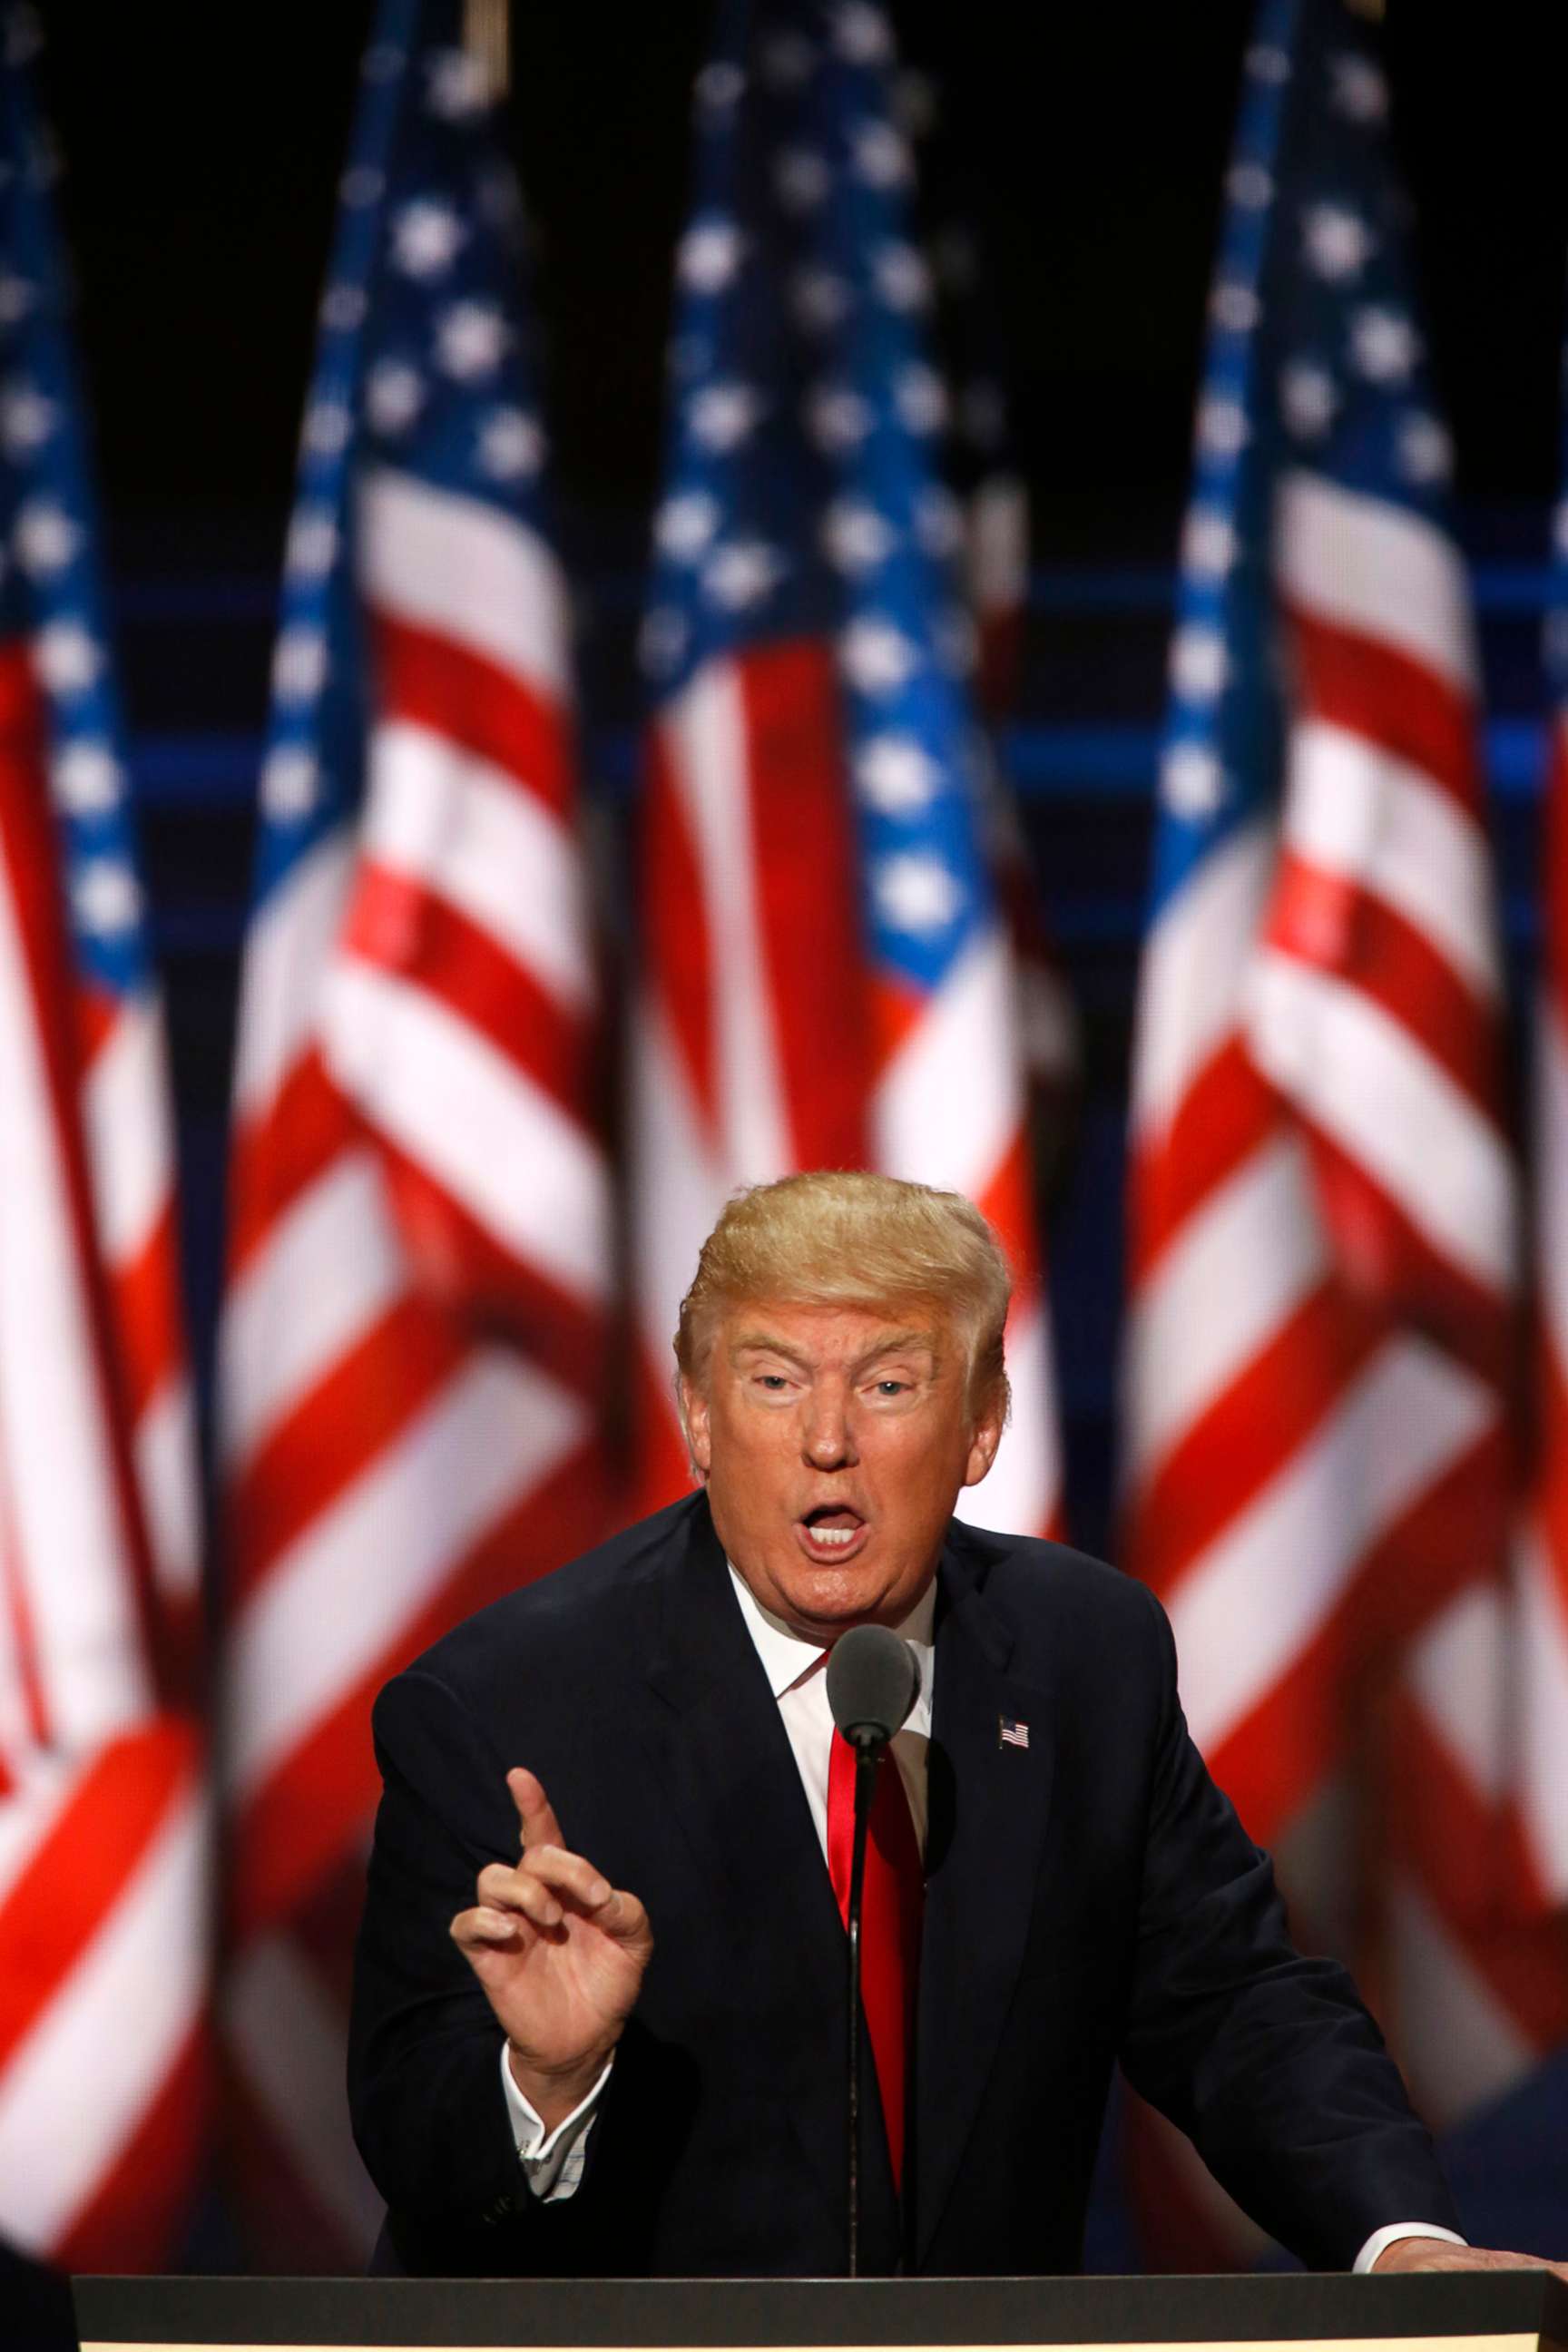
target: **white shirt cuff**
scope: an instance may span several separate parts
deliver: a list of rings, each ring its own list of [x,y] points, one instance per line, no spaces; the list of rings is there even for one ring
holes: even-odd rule
[[[1364,2274],[1370,2272],[1384,2251],[1395,2241],[1415,2237],[1430,2238],[1462,2246],[1468,2242],[1457,2233],[1440,2225],[1419,2222],[1388,2224],[1373,2233],[1362,2247],[1352,2266],[1354,2274]]]
[[[547,2134],[543,2121],[519,2088],[510,2069],[509,2046],[503,2040],[500,2054],[502,2084],[514,2139],[531,2192],[544,2201],[565,2201],[577,2191],[585,2161],[586,2144],[599,2101],[613,2067],[613,2055],[592,2087],[574,2111]]]

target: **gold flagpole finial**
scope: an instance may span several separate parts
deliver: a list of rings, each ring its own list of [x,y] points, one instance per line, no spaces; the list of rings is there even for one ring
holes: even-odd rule
[[[510,45],[509,0],[465,0],[464,46],[482,76],[490,102],[499,102],[508,92],[510,71]]]

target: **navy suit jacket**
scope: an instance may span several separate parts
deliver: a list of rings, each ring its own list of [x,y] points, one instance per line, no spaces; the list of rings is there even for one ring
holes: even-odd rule
[[[358,1958],[349,2084],[357,2144],[389,2207],[387,2265],[426,2273],[833,2274],[845,2267],[845,1936],[785,1730],[735,1600],[704,1496],[694,1495],[462,1624],[382,1692],[374,1722],[384,1785]],[[939,1569],[927,1874],[910,2142],[901,2217],[874,2112],[862,2155],[863,2267],[950,2274],[1074,2270],[1111,2066],[1186,2132],[1240,2203],[1313,2267],[1347,2267],[1370,2232],[1390,2220],[1456,2224],[1436,2162],[1376,2030],[1342,1969],[1293,1949],[1268,1859],[1247,1838],[1185,1733],[1167,1621],[1143,1586],[1064,1548],[951,1526]],[[447,1929],[485,1864],[518,1850],[505,1770],[521,1762],[540,1773],[570,1844],[647,1903],[658,1944],[590,2138],[584,2184],[570,2201],[538,2202],[521,2177],[500,2078],[500,2030]],[[1000,1740],[1003,1717],[1028,1726],[1026,1748]]]

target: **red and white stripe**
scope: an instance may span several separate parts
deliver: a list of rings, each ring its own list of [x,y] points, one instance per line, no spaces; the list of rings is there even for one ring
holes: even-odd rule
[[[605,1508],[597,1384],[610,1269],[605,1175],[587,1115],[594,985],[566,730],[563,592],[546,548],[521,522],[413,478],[383,472],[362,485],[359,572],[374,645],[376,707],[363,817],[305,856],[258,908],[247,950],[236,1100],[234,1231],[221,1360],[233,1601],[227,1705],[236,1813],[235,1977],[228,2026],[246,2098],[243,2136],[270,2257],[312,2263],[363,2258],[374,2207],[350,2145],[340,2088],[346,1945],[377,1788],[367,1720],[375,1689],[411,1655],[485,1601],[567,1559],[601,1531]]]
[[[42,762],[43,720],[27,653],[16,646],[0,658],[0,2232],[79,2267],[154,2267],[173,2260],[205,2116],[204,2027],[206,1927],[200,1763],[191,1726],[167,1711],[173,1664],[169,1614],[193,1599],[195,1482],[188,1445],[188,1395],[172,1261],[171,1168],[160,1022],[146,1002],[112,1004],[82,995],[63,908],[57,845]]]
[[[1014,967],[1001,923],[991,926],[929,999],[906,998],[867,970],[858,882],[858,853],[844,769],[839,691],[829,648],[800,640],[707,663],[661,712],[653,730],[643,841],[644,973],[631,1034],[633,1201],[639,1396],[639,1497],[648,1509],[683,1491],[689,1475],[674,1406],[671,1335],[703,1241],[733,1189],[808,1168],[864,1166],[964,1192],[994,1220],[1018,1276],[1006,1349],[1015,1391],[1014,1422],[973,1510],[988,1522],[1023,1531],[1052,1528],[1059,1517],[1060,1469],[1026,1141]]]
[[[1447,539],[1415,514],[1300,472],[1278,493],[1275,567],[1295,679],[1280,826],[1246,828],[1212,855],[1157,922],[1144,965],[1133,1111],[1133,1265],[1128,1405],[1131,1560],[1172,1612],[1193,1733],[1254,1836],[1279,1848],[1299,1924],[1310,1935],[1354,1909],[1353,1875],[1369,1862],[1364,1835],[1323,1834],[1323,1822],[1401,1777],[1417,1799],[1372,1866],[1391,1893],[1383,1996],[1400,2050],[1422,2083],[1460,2072],[1451,2004],[1442,2042],[1427,2050],[1420,1986],[1484,1978],[1521,2051],[1546,2046],[1556,2005],[1498,1954],[1495,1867],[1482,1891],[1466,1878],[1478,1846],[1432,1832],[1438,1791],[1497,1830],[1501,1801],[1474,1731],[1479,1707],[1501,1704],[1494,1622],[1505,1503],[1505,1390],[1515,1241],[1512,1173],[1499,1116],[1499,963],[1473,730],[1474,664],[1461,565]],[[1470,2011],[1476,2050],[1498,2042],[1489,2007]]]

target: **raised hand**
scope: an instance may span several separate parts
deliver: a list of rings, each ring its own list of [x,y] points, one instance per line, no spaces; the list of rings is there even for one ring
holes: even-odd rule
[[[517,1865],[492,1863],[479,1874],[476,1905],[454,1917],[449,1932],[476,1973],[508,2038],[511,2074],[549,2129],[573,2111],[598,2078],[634,2005],[654,1943],[647,1914],[637,1896],[613,1888],[589,1862],[565,1849],[557,1818],[536,1775],[516,1768],[506,1776],[520,1822],[521,1857]]]

